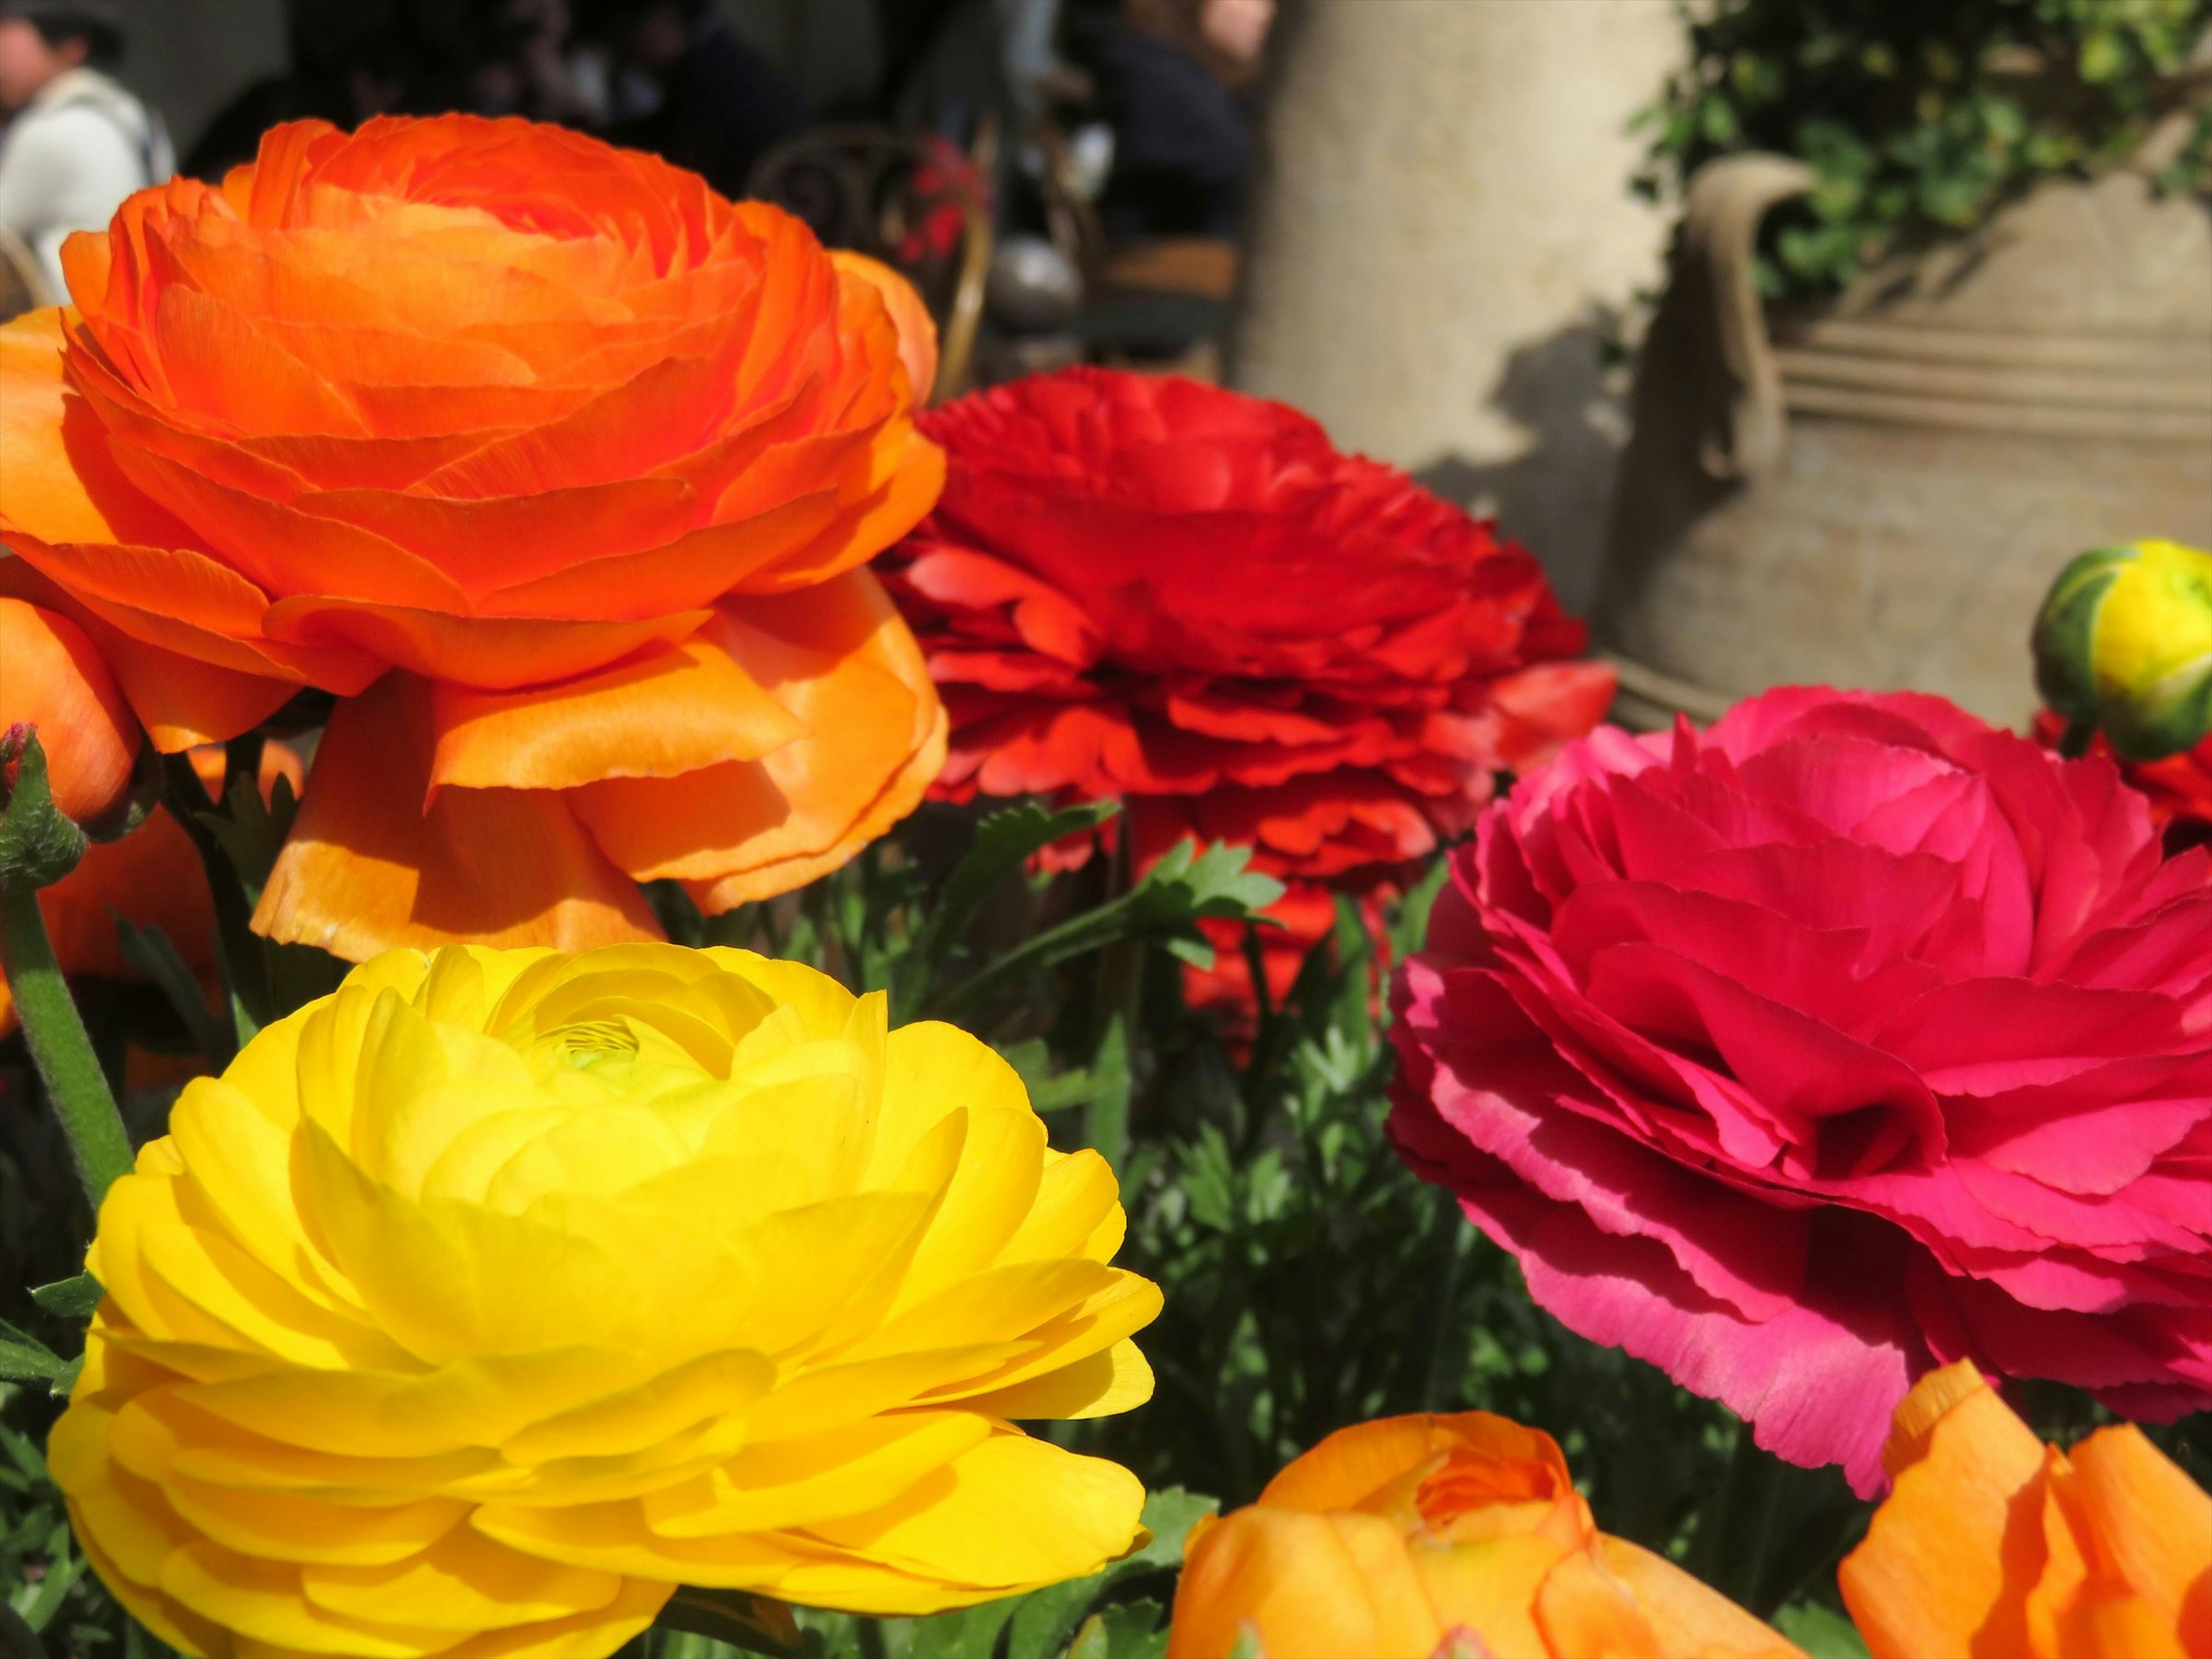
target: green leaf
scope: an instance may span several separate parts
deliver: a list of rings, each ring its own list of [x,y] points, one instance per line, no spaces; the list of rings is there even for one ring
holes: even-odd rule
[[[0,1319],[0,1380],[52,1382],[65,1370],[65,1363],[39,1340],[5,1321]]]
[[[33,1288],[29,1291],[33,1302],[46,1312],[67,1319],[88,1319],[104,1295],[103,1286],[88,1273],[82,1273],[71,1278]]]
[[[1257,912],[1282,896],[1282,884],[1249,870],[1250,848],[1215,843],[1200,854],[1188,838],[1170,850],[1126,894],[1046,930],[932,1000],[931,1012],[969,1009],[1003,986],[1037,974],[1068,959],[1103,949],[1125,939],[1182,940],[1210,951],[1196,926],[1201,919],[1259,920]]]
[[[150,923],[142,927],[118,914],[113,916],[123,955],[162,993],[210,1068],[219,1074],[235,1054],[237,1045],[235,1026],[209,1010],[196,978],[161,927]]]
[[[72,1393],[84,1363],[84,1356],[81,1354],[66,1362],[53,1377],[50,1388],[50,1395],[56,1399],[67,1399]]]
[[[1103,1054],[1089,1068],[1054,1071],[1048,1047],[1042,1038],[1030,1038],[1006,1046],[999,1052],[1022,1078],[1033,1109],[1042,1115],[1088,1104],[1112,1089],[1127,1086],[1126,1068],[1113,1069]]]
[[[52,885],[73,871],[83,854],[87,839],[76,825],[56,806],[51,793],[46,757],[34,726],[22,722],[0,731],[0,767],[14,762],[17,770],[12,786],[0,782],[0,885],[37,890]]]
[[[916,1622],[910,1659],[994,1659],[1000,1636],[1018,1609],[1033,1597],[1016,1596],[957,1612],[939,1614]]]
[[[1156,1490],[1148,1494],[1142,1513],[1142,1522],[1152,1535],[1145,1546],[1108,1569],[1109,1577],[1128,1577],[1143,1569],[1170,1569],[1181,1566],[1188,1534],[1199,1521],[1218,1511],[1219,1499],[1190,1492],[1179,1486]]]
[[[46,1650],[36,1631],[19,1615],[5,1600],[0,1600],[0,1653],[4,1653],[8,1659],[46,1659]]]
[[[1162,1621],[1164,1610],[1157,1601],[1146,1600],[1106,1608],[1092,1615],[1083,1625],[1067,1650],[1067,1659],[1164,1659],[1169,1634]]]
[[[679,1588],[655,1620],[655,1626],[704,1636],[746,1651],[772,1656],[772,1659],[799,1659],[805,1650],[805,1643],[792,1609],[785,1603],[735,1590],[685,1586]]]
[[[938,966],[958,941],[983,900],[1042,848],[1072,836],[1097,830],[1120,811],[1117,802],[1098,802],[1051,811],[1036,801],[1024,801],[982,818],[977,826],[973,843],[937,893],[928,918],[919,931],[902,967],[899,1006],[915,1005],[929,984]]]
[[[1799,1602],[1779,1609],[1771,1620],[1775,1629],[1814,1659],[1868,1659],[1869,1648],[1850,1620],[1839,1612],[1814,1602]]]

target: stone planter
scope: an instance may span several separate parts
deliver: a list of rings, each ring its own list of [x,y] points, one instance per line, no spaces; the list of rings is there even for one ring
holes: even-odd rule
[[[2157,196],[2137,173],[2045,184],[1973,236],[1888,262],[1813,313],[1768,319],[1750,272],[1753,240],[1765,211],[1813,182],[1805,167],[1775,156],[1742,155],[1710,165],[1694,179],[1667,295],[1639,366],[1632,437],[1614,497],[1597,618],[1600,640],[1623,659],[1624,716],[1652,724],[1680,709],[1706,718],[1735,698],[1784,682],[1938,691],[1991,720],[2017,725],[2034,706],[2026,641],[2036,604],[2064,560],[2089,545],[2151,535],[2212,546],[2212,220],[2197,198]]]

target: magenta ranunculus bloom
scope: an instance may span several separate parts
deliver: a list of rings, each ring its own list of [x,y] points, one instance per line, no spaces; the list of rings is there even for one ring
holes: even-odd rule
[[[2130,1416],[2161,1419],[2212,1405],[2212,867],[2203,848],[2164,862],[2146,804],[2103,759],[2063,762],[1936,698],[1790,688],[1745,702],[1709,730],[1641,738],[1604,727],[1488,809],[1397,988],[1401,1072],[1391,1129],[1414,1168],[1455,1191],[1470,1218],[1520,1260],[1534,1297],[1575,1331],[1636,1354],[1753,1422],[1758,1443],[1800,1464],[1840,1462],[1862,1493],[1876,1489],[1892,1409],[1923,1370],[1966,1356],[1993,1372],[2077,1383]]]

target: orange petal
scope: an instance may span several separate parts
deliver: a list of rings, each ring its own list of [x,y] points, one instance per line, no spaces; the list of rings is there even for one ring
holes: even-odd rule
[[[1559,1490],[1572,1489],[1563,1455],[1550,1437],[1490,1413],[1475,1412],[1451,1415],[1412,1414],[1364,1422],[1332,1433],[1282,1469],[1262,1491],[1261,1503],[1315,1511],[1357,1509],[1410,1474],[1441,1468],[1452,1453],[1464,1451],[1506,1462],[1541,1463],[1555,1471]]]
[[[381,489],[331,491],[301,496],[294,505],[313,522],[405,550],[459,599],[460,587],[477,596],[558,572],[581,559],[646,550],[669,543],[692,529],[706,510],[687,485],[672,478],[635,478],[578,488],[550,486],[533,495],[459,500]],[[344,590],[350,595],[447,608],[444,604],[373,589],[355,579],[349,563],[323,567],[349,570]],[[294,591],[330,592],[327,576],[320,586]]]
[[[255,929],[278,941],[309,943],[356,962],[396,945],[429,948],[457,939],[501,947],[542,945],[572,951],[662,935],[639,890],[599,854],[558,795],[537,791],[446,789],[423,811],[432,750],[429,686],[408,676],[392,675],[336,708],[316,754],[300,814],[254,916]]]
[[[58,963],[66,974],[131,979],[141,977],[122,954],[115,920],[118,915],[137,924],[161,927],[187,966],[199,971],[212,968],[215,959],[213,907],[198,853],[184,830],[165,810],[150,815],[137,830],[114,842],[90,844],[75,872],[39,896]]]
[[[943,450],[910,428],[893,434],[896,459],[877,491],[797,552],[743,580],[737,591],[763,594],[782,592],[824,580],[861,565],[905,535],[934,507],[944,486],[946,462]]]
[[[686,883],[686,891],[704,914],[712,915],[798,889],[840,868],[912,812],[942,769],[947,751],[949,724],[940,706],[921,748],[887,783],[838,844],[820,854],[785,858],[735,872],[714,880]]]
[[[1377,1517],[1357,1514],[1317,1515],[1262,1504],[1236,1511],[1193,1533],[1176,1595],[1167,1659],[1227,1659],[1254,1637],[1267,1659],[1432,1659],[1447,1632],[1432,1611],[1397,1530]]]
[[[336,587],[367,599],[397,605],[462,611],[469,602],[461,586],[438,568],[390,538],[310,510],[313,495],[287,504],[229,486],[165,455],[127,445],[117,449],[118,463],[130,477],[172,506],[191,526],[196,542],[219,550],[224,562],[272,598],[324,594]]]
[[[1924,1376],[1899,1407],[1885,1462],[1896,1484],[1873,1518],[1867,1537],[1842,1563],[1838,1577],[1846,1606],[1875,1658],[1921,1659],[1938,1654],[2027,1654],[2024,1603],[2044,1567],[2045,1448],[1966,1360]]]
[[[847,250],[831,250],[830,258],[842,276],[859,279],[874,291],[881,300],[897,333],[899,356],[907,374],[912,405],[918,407],[929,402],[935,385],[939,362],[939,338],[936,323],[912,283],[890,267],[866,256]]]
[[[2071,1493],[2080,1507],[2100,1572],[2124,1583],[2171,1624],[2181,1626],[2182,1646],[2191,1653],[2212,1652],[2212,1498],[2131,1424],[2100,1429],[2071,1449]]]
[[[83,605],[24,560],[0,556],[0,592],[68,616],[91,638],[120,685],[133,711],[159,750],[171,753],[204,743],[220,742],[252,728],[298,691],[298,683],[238,673],[151,646],[125,634]]]
[[[791,557],[843,515],[834,492],[826,489],[795,497],[755,516],[691,532],[661,548],[578,562],[560,571],[489,593],[483,607],[505,616],[556,616],[583,613],[611,619],[635,619],[695,610],[732,592],[754,574]]]
[[[1501,1622],[1516,1610],[1512,1598],[1496,1596],[1498,1620],[1462,1613],[1458,1603],[1439,1598],[1440,1616],[1480,1634],[1492,1650],[1607,1656],[1607,1659],[1689,1659],[1705,1651],[1702,1645],[1662,1646],[1652,1625],[1626,1587],[1607,1572],[1596,1553],[1587,1550],[1569,1552],[1543,1573],[1528,1602],[1538,1641],[1524,1644]],[[1496,1576],[1495,1547],[1452,1551],[1456,1557],[1473,1558],[1477,1575]],[[1534,1540],[1510,1540],[1522,1553]]]
[[[270,609],[259,590],[227,568],[189,549],[97,544],[49,544],[19,533],[6,538],[9,547],[88,611],[121,632],[152,646],[241,674],[319,685],[345,696],[358,690],[377,678],[382,665],[353,648],[274,641],[264,632]]]
[[[46,755],[53,802],[66,817],[82,823],[100,817],[116,807],[129,791],[143,737],[137,720],[93,640],[65,616],[12,599],[0,598],[0,732],[21,722],[36,726]]]
[[[1622,1539],[1601,1535],[1598,1549],[1607,1571],[1632,1595],[1653,1632],[1658,1653],[1665,1655],[1725,1655],[1744,1656],[1791,1656],[1802,1659],[1801,1650],[1765,1624],[1662,1557]]]
[[[64,311],[51,309],[27,313],[0,326],[0,535],[15,530],[51,543],[131,541],[173,545],[191,539],[182,525],[139,492],[115,466],[103,428],[82,398],[70,392],[64,373]]]
[[[941,761],[943,715],[919,650],[879,586],[866,572],[854,572],[817,588],[728,607],[720,642],[806,733],[756,762],[732,762],[666,780],[612,780],[574,792],[575,809],[613,860],[641,879],[667,877],[702,883],[713,909],[785,890],[839,864],[915,806]]]
[[[734,626],[718,613],[689,640],[575,681],[520,693],[484,692],[443,683],[435,687],[432,704],[436,746],[432,786],[564,789],[615,777],[670,778],[728,761],[757,759],[803,735],[804,728],[735,659],[729,640]]]
[[[713,613],[702,610],[633,622],[456,615],[404,606],[297,596],[279,600],[267,610],[264,629],[274,640],[307,647],[351,649],[424,677],[493,691],[547,684],[597,672],[648,645],[677,642],[695,632]]]

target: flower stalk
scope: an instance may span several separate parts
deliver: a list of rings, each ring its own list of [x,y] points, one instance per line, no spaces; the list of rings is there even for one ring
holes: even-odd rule
[[[38,902],[38,891],[74,870],[85,846],[82,833],[52,803],[45,755],[33,730],[17,726],[0,739],[0,756],[14,763],[17,772],[0,816],[0,959],[27,1046],[70,1143],[78,1176],[95,1213],[108,1188],[131,1166],[131,1152],[116,1102],[57,961]]]

